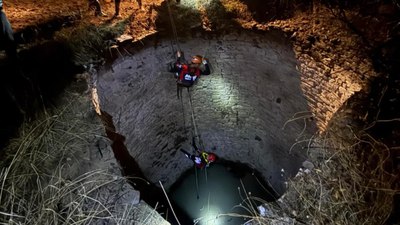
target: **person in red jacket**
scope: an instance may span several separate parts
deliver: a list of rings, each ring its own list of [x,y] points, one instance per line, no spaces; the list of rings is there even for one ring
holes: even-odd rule
[[[177,51],[177,60],[170,70],[170,72],[174,72],[177,80],[177,85],[183,87],[191,87],[198,79],[201,75],[207,75],[211,74],[209,65],[206,59],[201,56],[198,55],[192,56],[190,63],[185,63],[185,60],[181,51]]]

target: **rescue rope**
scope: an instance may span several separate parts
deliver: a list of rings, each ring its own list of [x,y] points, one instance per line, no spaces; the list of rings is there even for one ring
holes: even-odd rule
[[[203,142],[199,134],[198,133],[197,125],[195,119],[193,106],[192,99],[190,92],[190,90],[188,87],[189,104],[190,102],[191,114],[192,123],[194,130],[194,135],[195,139],[197,139],[200,146],[200,149],[203,150],[205,149],[204,146]]]
[[[175,44],[176,44],[179,51],[181,51],[181,49],[179,43],[177,30],[173,19],[172,12],[170,7],[169,0],[166,0],[167,4],[167,7],[168,11],[171,24],[173,35],[175,40]],[[174,54],[175,52],[173,48]]]
[[[196,165],[194,165],[195,171],[195,175],[196,189],[197,199],[199,199],[199,193],[198,178]]]
[[[201,150],[204,151],[204,145],[202,140],[199,134],[198,135],[197,123],[196,125],[195,115],[194,111],[192,98],[191,95],[189,87],[188,89],[187,87],[189,100],[190,106],[192,123],[194,132],[194,136],[192,136],[196,139],[197,137],[200,147]],[[199,199],[199,192],[198,179],[198,175],[196,165],[194,165],[195,170],[195,174],[196,188],[197,199]],[[206,185],[208,182],[207,167],[203,167],[205,168],[205,175]],[[181,95],[181,100],[182,100],[182,96]],[[183,102],[182,102],[182,106],[183,106]],[[185,109],[183,107],[181,108]]]
[[[208,179],[207,170],[207,165],[205,168],[205,175],[206,185],[208,183]]]
[[[181,94],[180,98],[182,111],[183,119],[184,133],[187,140],[189,140],[188,137],[186,125],[186,122],[185,109],[182,96]]]

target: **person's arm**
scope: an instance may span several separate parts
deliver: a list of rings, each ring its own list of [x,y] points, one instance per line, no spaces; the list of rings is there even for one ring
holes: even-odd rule
[[[201,70],[201,75],[209,75],[211,73],[209,65],[206,59],[203,59],[202,63],[204,66],[204,70]]]
[[[176,63],[171,63],[169,67],[169,72],[177,73],[181,70],[182,66],[179,62],[174,62]]]
[[[182,68],[182,65],[184,60],[183,53],[181,51],[177,51],[177,58],[176,62],[175,62],[169,66],[170,68],[169,67],[169,72],[179,73]]]
[[[196,152],[199,152],[198,148],[195,142],[195,137],[193,137],[192,140],[192,145]]]
[[[177,53],[177,63],[181,63],[183,59],[183,53],[182,52],[178,50]]]
[[[187,158],[191,158],[191,154],[185,150],[184,149],[180,149],[180,151],[184,153]]]

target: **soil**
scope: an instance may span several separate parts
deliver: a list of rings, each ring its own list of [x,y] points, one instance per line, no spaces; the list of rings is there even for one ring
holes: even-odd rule
[[[130,25],[126,27],[125,33],[133,35],[138,38],[142,37],[154,32],[154,26],[150,23],[155,20],[156,14],[153,14],[151,10],[152,8],[160,5],[162,1],[158,0],[153,1],[145,0],[140,1],[142,7],[139,6],[138,1],[133,0],[129,1],[121,1],[120,18],[112,18],[115,12],[114,3],[110,1],[101,2],[102,11],[107,15],[105,16],[95,16],[94,10],[89,9],[89,1],[85,0],[74,0],[70,1],[54,0],[42,0],[38,1],[24,0],[19,0],[15,1],[4,1],[4,10],[15,32],[20,33],[27,29],[37,29],[37,32],[40,32],[39,28],[43,25],[48,25],[50,21],[56,21],[64,18],[63,23],[67,22],[65,18],[75,21],[81,20],[98,26],[104,24],[108,24],[127,19],[129,18],[131,21]],[[70,24],[65,24],[62,26],[67,26]],[[54,26],[49,28],[54,30]]]

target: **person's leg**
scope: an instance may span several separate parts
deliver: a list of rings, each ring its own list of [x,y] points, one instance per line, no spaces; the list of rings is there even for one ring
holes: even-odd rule
[[[120,1],[122,0],[115,0],[115,16],[119,16],[120,10]]]
[[[200,166],[202,162],[200,157],[199,157],[195,155],[190,154],[190,153],[183,149],[180,149],[180,151],[182,151],[185,155],[188,158],[194,162],[192,163],[194,163],[198,166]]]
[[[192,155],[185,150],[184,149],[180,149],[180,151],[184,153],[187,158],[191,159],[191,157]]]
[[[4,12],[2,11],[0,11],[0,20],[1,38],[3,43],[4,41],[4,46],[7,56],[13,59],[15,59],[17,56],[16,44],[14,39],[13,32],[11,25],[8,20]]]
[[[177,89],[178,99],[182,98],[182,91],[183,87],[182,86],[178,84],[177,87]]]
[[[106,14],[102,12],[101,6],[99,0],[93,0],[92,4],[93,4],[94,9],[95,7],[95,16],[106,16]]]
[[[192,145],[196,152],[200,151],[199,150],[196,144],[195,138],[197,137],[193,137],[192,140]]]
[[[94,0],[88,0],[88,10],[92,10],[94,7]]]

